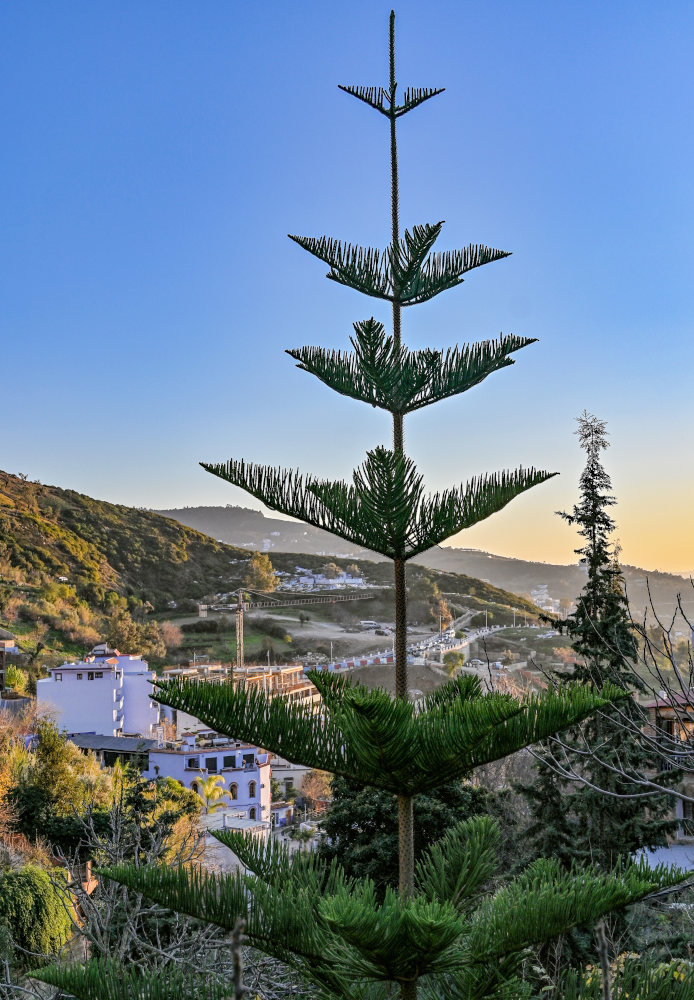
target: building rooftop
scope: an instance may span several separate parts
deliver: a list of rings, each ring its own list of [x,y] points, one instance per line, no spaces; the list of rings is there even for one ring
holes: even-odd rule
[[[123,752],[147,752],[157,747],[157,741],[140,737],[114,736],[87,733],[69,734],[68,740],[83,750],[101,750]]]
[[[645,708],[681,708],[694,709],[694,689],[687,692],[682,691],[678,692],[669,692],[666,696],[657,698],[641,704]]]

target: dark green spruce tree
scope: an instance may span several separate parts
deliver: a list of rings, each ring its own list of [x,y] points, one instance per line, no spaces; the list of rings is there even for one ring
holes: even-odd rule
[[[175,680],[157,683],[158,700],[192,714],[216,730],[267,748],[289,759],[397,796],[399,886],[378,897],[371,879],[347,876],[340,865],[313,854],[289,854],[272,841],[265,845],[227,831],[217,836],[242,859],[247,871],[224,875],[199,869],[118,867],[100,873],[169,908],[232,930],[242,918],[249,944],[291,965],[325,998],[384,1000],[396,989],[401,1000],[517,996],[518,957],[530,946],[677,882],[679,877],[633,865],[616,874],[591,869],[564,871],[552,860],[541,860],[493,894],[483,890],[494,871],[498,830],[487,816],[472,816],[457,823],[414,862],[413,797],[470,774],[477,767],[564,730],[623,695],[611,684],[599,691],[580,685],[521,700],[497,693],[484,693],[475,677],[455,679],[415,704],[408,697],[406,642],[406,563],[410,558],[496,512],[521,493],[549,477],[532,469],[479,476],[434,496],[425,494],[421,475],[405,451],[404,418],[410,412],[468,390],[513,361],[511,355],[532,341],[512,334],[470,346],[417,350],[407,347],[402,336],[402,312],[462,283],[464,274],[508,255],[478,244],[458,251],[433,252],[443,223],[400,227],[397,134],[400,119],[441,92],[437,89],[400,87],[396,79],[394,17],[391,13],[387,86],[341,88],[385,119],[391,162],[390,241],[384,251],[347,245],[333,239],[295,236],[295,242],[328,265],[328,278],[391,305],[392,329],[372,317],[355,324],[351,352],[305,346],[289,352],[299,366],[333,389],[392,414],[393,447],[375,447],[348,482],[331,482],[295,471],[268,468],[236,460],[204,467],[262,500],[268,507],[325,529],[393,560],[396,612],[395,697],[325,673],[310,673],[324,700],[320,714],[265,696],[263,692]],[[150,976],[145,969],[90,964],[44,970],[40,976],[80,998],[162,1000],[186,994],[201,1000],[230,997],[232,985],[215,981],[196,983],[193,969]]]
[[[605,422],[585,412],[578,419],[577,435],[587,460],[579,481],[580,497],[572,512],[559,515],[577,529],[584,542],[576,551],[586,572],[586,583],[577,600],[575,611],[560,623],[580,658],[570,675],[562,672],[561,680],[571,679],[591,688],[599,688],[609,681],[633,693],[616,706],[601,710],[583,724],[580,733],[568,733],[563,741],[576,752],[566,759],[586,783],[561,781],[548,763],[538,763],[538,776],[534,785],[525,789],[535,820],[529,832],[539,856],[547,850],[547,819],[554,816],[560,828],[553,855],[568,864],[577,857],[610,869],[639,848],[663,845],[677,823],[667,817],[672,810],[672,798],[643,785],[642,779],[658,772],[658,762],[637,737],[648,721],[633,694],[647,691],[636,670],[639,652],[617,555],[611,540],[616,526],[609,510],[616,504],[610,478],[602,462],[602,453],[609,445]],[[659,785],[672,783],[678,776],[672,772],[658,776]]]

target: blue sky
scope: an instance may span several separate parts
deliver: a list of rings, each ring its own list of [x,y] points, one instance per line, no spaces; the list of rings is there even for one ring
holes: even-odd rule
[[[358,0],[346,3],[135,2],[59,3],[5,3],[0,11],[3,257],[0,270],[4,413],[1,468],[116,502],[149,507],[236,503],[254,505],[240,492],[204,473],[196,462],[238,457],[346,477],[368,449],[390,437],[385,415],[335,394],[296,369],[282,350],[306,343],[345,346],[353,320],[389,316],[383,305],[324,279],[325,268],[285,238],[290,231],[384,246],[388,238],[387,124],[382,117],[338,91],[337,83],[385,83],[388,4]],[[573,420],[585,408],[607,421],[613,443],[605,458],[619,502],[616,512],[625,562],[682,572],[694,569],[694,532],[691,527],[694,303],[692,296],[694,6],[688,2],[489,0],[485,4],[405,1],[398,6],[398,78],[402,85],[441,85],[447,92],[400,122],[402,225],[446,219],[440,249],[481,242],[513,251],[513,257],[471,273],[463,286],[404,313],[404,336],[411,346],[442,346],[511,332],[540,338],[508,368],[466,395],[411,416],[406,426],[407,447],[435,489],[480,472],[532,464],[562,473],[455,542],[546,561],[571,561],[577,538],[552,512],[572,506],[582,461]]]

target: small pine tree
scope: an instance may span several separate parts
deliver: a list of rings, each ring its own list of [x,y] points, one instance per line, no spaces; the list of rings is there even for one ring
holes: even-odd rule
[[[238,855],[250,874],[221,875],[196,869],[114,867],[102,873],[167,907],[233,930],[242,916],[249,944],[293,965],[328,998],[383,1000],[397,983],[401,1000],[417,999],[421,980],[434,997],[496,997],[518,970],[518,956],[530,945],[645,896],[678,878],[633,865],[616,876],[593,870],[563,872],[555,861],[541,860],[492,896],[482,893],[494,870],[498,829],[489,817],[469,817],[453,827],[415,862],[414,797],[571,726],[623,694],[609,685],[602,693],[580,686],[518,701],[500,693],[484,694],[477,678],[461,676],[414,704],[408,697],[406,563],[414,556],[492,514],[551,474],[530,469],[477,476],[466,484],[428,497],[420,474],[404,449],[404,415],[477,386],[490,374],[513,363],[511,355],[533,341],[509,334],[493,341],[442,350],[409,350],[402,339],[402,311],[461,283],[466,272],[508,256],[506,252],[475,244],[459,251],[433,252],[442,222],[400,230],[396,123],[404,116],[441,92],[438,88],[400,88],[395,73],[394,13],[390,15],[388,86],[341,88],[382,116],[388,123],[391,171],[391,242],[384,251],[346,245],[330,238],[292,237],[300,246],[329,265],[329,279],[391,304],[392,331],[373,318],[355,324],[351,353],[306,346],[289,352],[299,365],[334,390],[391,413],[394,446],[374,448],[348,484],[235,460],[203,467],[261,499],[268,506],[393,560],[395,605],[395,699],[385,690],[369,690],[328,673],[309,673],[324,699],[318,714],[254,690],[168,679],[157,683],[158,699],[202,720],[215,729],[274,751],[287,759],[396,795],[398,818],[398,891],[388,888],[380,901],[371,880],[348,877],[340,865],[303,852],[292,856],[272,841],[266,845],[228,830],[215,835]],[[89,965],[74,970],[45,970],[40,977],[86,1000],[136,995],[141,1000],[168,1000],[186,989],[200,1000],[229,995],[225,983],[192,984],[176,970],[154,979],[141,971]]]

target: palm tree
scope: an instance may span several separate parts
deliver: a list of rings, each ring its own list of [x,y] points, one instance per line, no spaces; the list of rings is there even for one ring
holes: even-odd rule
[[[208,777],[203,779],[198,789],[198,793],[203,800],[205,815],[225,807],[225,802],[219,801],[226,795],[226,791],[221,786],[225,783],[225,779],[223,775],[215,774],[210,774]]]

